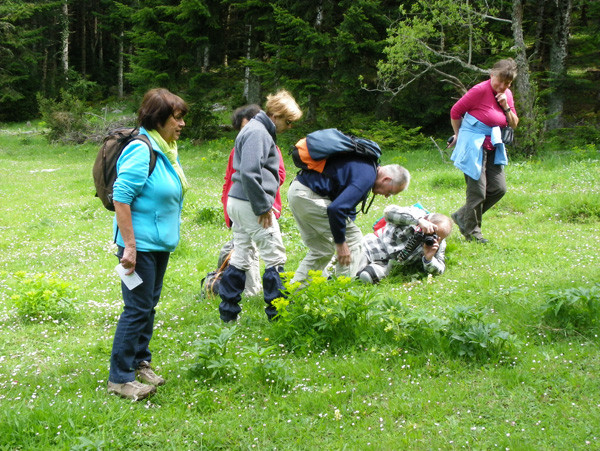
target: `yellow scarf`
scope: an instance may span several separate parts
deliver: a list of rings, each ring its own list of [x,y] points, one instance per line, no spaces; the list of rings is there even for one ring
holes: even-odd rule
[[[176,140],[169,144],[165,141],[157,130],[147,130],[149,136],[153,138],[167,157],[169,161],[172,165],[176,172],[180,180],[182,188],[184,195],[189,187],[189,184],[186,178],[182,168],[179,163],[177,159],[178,153],[177,144]]]

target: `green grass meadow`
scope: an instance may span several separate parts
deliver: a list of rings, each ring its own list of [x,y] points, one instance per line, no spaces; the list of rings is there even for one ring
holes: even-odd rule
[[[378,307],[384,301],[404,309],[400,320],[382,307],[356,314],[356,323],[345,318],[346,329],[336,328],[336,320],[323,326],[331,335],[331,346],[314,330],[287,334],[297,348],[276,340],[285,333],[283,322],[268,323],[260,296],[243,300],[241,320],[232,328],[220,324],[216,300],[201,297],[200,280],[215,267],[221,245],[232,237],[222,220],[220,197],[225,166],[233,141],[228,138],[196,145],[184,139],[180,144],[180,158],[192,187],[185,201],[180,246],[171,256],[151,344],[154,365],[168,381],[151,399],[136,403],[106,394],[112,339],[122,303],[112,240],[112,216],[95,197],[91,173],[97,145],[70,146],[49,144],[37,131],[21,126],[2,127],[0,134],[0,450],[217,449],[376,449],[600,449],[600,298],[584,295],[600,282],[600,154],[594,146],[512,162],[506,169],[509,192],[484,218],[484,235],[491,240],[487,246],[465,241],[456,228],[448,240],[446,273],[433,279],[397,275],[372,288],[350,283],[347,298],[365,295]],[[418,150],[384,149],[383,163],[399,163],[411,170],[412,180],[409,190],[389,199],[378,197],[367,215],[359,215],[356,222],[366,234],[388,204],[411,205],[419,201],[427,210],[450,214],[464,202],[464,178],[432,145]],[[482,332],[452,349],[472,349],[470,356],[445,347],[458,339],[436,328],[460,309],[480,312]],[[280,222],[288,254],[287,270],[294,271],[305,252],[284,195],[293,177],[293,165],[287,160],[288,178],[283,189],[284,211]],[[554,318],[542,309],[557,292],[584,303],[570,308],[566,297],[556,305]],[[200,347],[214,352],[207,360],[215,371],[193,371]],[[322,284],[323,305],[346,289],[333,282]],[[494,348],[489,333],[499,329],[512,337],[508,344]],[[293,129],[281,144],[300,138]]]

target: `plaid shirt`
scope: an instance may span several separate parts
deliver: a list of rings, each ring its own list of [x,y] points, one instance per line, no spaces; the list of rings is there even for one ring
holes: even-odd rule
[[[397,260],[399,254],[407,245],[415,233],[419,219],[427,215],[425,211],[416,207],[402,207],[391,205],[384,210],[384,217],[387,223],[384,227],[375,233],[367,234],[362,241],[363,249],[370,262],[377,261],[385,263],[391,260]],[[420,265],[426,273],[441,274],[445,271],[445,254],[446,242],[442,239],[438,251],[429,263],[424,258],[423,246],[421,242],[409,255],[405,260],[397,261],[401,266]]]

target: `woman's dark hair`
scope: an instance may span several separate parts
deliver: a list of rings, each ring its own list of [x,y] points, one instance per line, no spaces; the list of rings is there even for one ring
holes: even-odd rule
[[[243,119],[250,120],[259,113],[261,109],[259,105],[255,104],[249,104],[237,108],[232,114],[231,118],[232,124],[235,129],[239,131],[241,127]]]
[[[159,125],[163,126],[172,114],[179,113],[182,117],[186,115],[189,110],[188,106],[185,101],[178,96],[163,88],[150,89],[145,95],[138,111],[138,124],[149,130],[155,130]]]

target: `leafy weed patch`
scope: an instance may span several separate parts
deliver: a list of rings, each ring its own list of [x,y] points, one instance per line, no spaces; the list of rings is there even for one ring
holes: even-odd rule
[[[13,279],[11,284],[13,293],[10,298],[13,302],[19,317],[25,322],[36,322],[51,321],[58,322],[70,318],[75,311],[74,294],[75,288],[69,283],[58,279],[56,274],[47,275],[42,273],[30,274],[21,271],[13,274]]]
[[[486,321],[484,310],[460,306],[450,310],[447,318],[406,307],[398,298],[383,297],[379,290],[344,277],[327,280],[318,272],[312,272],[309,285],[303,287],[287,284],[290,294],[287,299],[280,298],[274,302],[278,310],[278,319],[271,329],[271,339],[282,344],[290,351],[304,356],[309,350],[317,351],[327,348],[334,352],[376,344],[399,346],[419,352],[434,352],[476,361],[500,361],[505,352],[513,352],[518,349],[518,340],[513,334],[500,328],[497,323]]]
[[[552,291],[548,293],[546,302],[541,307],[542,320],[543,324],[555,331],[567,335],[571,335],[575,333],[581,334],[587,336],[596,336],[600,331],[600,284],[597,283],[589,288],[584,287],[572,288],[561,290]]]

